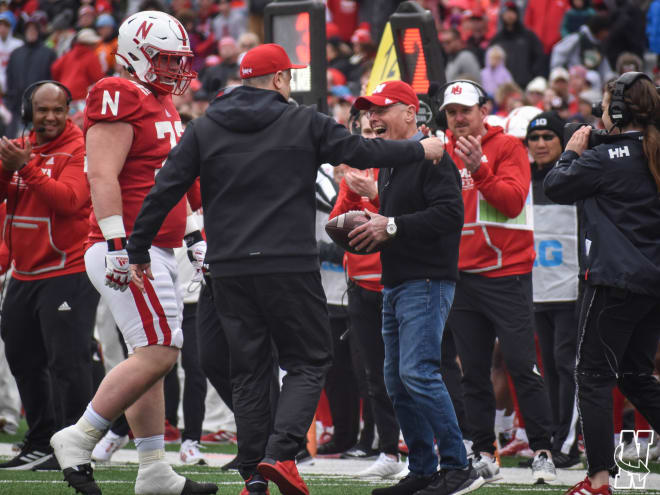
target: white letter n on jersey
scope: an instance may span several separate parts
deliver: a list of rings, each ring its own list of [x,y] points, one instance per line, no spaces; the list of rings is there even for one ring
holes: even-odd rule
[[[114,96],[114,100],[110,95],[109,91],[105,90],[103,93],[101,115],[105,115],[107,112],[107,108],[109,107],[113,115],[116,116],[118,115],[118,111],[119,97],[120,95],[119,91],[115,91]]]

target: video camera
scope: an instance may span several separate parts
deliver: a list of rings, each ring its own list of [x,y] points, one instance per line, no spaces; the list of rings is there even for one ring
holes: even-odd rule
[[[583,126],[588,126],[592,128],[589,136],[588,148],[592,148],[600,144],[608,143],[612,135],[608,134],[606,130],[596,129],[590,124],[576,122],[578,123],[567,123],[564,127],[564,143],[567,143],[575,132]]]
[[[590,123],[567,123],[564,127],[564,143],[568,143],[573,134],[579,129],[585,125],[591,127],[588,144],[588,148],[592,148],[600,144],[609,143],[611,136],[606,130],[596,129]],[[600,101],[592,104],[591,113],[594,116],[601,119],[603,114],[602,101]]]

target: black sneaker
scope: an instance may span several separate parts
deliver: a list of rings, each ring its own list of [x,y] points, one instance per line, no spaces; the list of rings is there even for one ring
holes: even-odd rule
[[[236,456],[229,462],[221,467],[221,470],[225,471],[232,470],[238,470],[239,468],[238,457]]]
[[[340,454],[346,450],[346,446],[340,446],[335,443],[334,440],[330,440],[330,441],[324,444],[319,446],[317,450],[317,455],[335,455]]]
[[[101,495],[102,492],[96,483],[93,477],[93,471],[91,464],[87,463],[73,468],[67,468],[63,470],[64,477],[69,486],[73,488],[76,492],[85,495]]]
[[[21,451],[12,459],[4,463],[0,464],[0,469],[15,470],[29,470],[53,458],[53,451],[50,446],[44,447],[32,447],[29,443],[25,443],[22,447]]]
[[[471,463],[464,469],[441,470],[426,488],[419,491],[414,495],[462,495],[473,491],[479,488],[485,483],[484,479],[480,476]]]
[[[301,464],[309,462],[313,460],[313,458],[305,446],[303,449],[298,452],[295,456],[295,460],[296,464]]]
[[[341,454],[340,457],[342,459],[367,460],[372,460],[376,459],[379,455],[379,451],[374,449],[361,447],[362,446],[356,446]]]
[[[411,473],[400,480],[396,485],[372,490],[372,495],[412,495],[426,488],[437,476],[437,474],[426,476],[417,476]]]
[[[269,493],[268,488],[268,483],[259,473],[255,473],[246,480],[245,481],[245,488],[242,490],[241,495],[266,495]]]
[[[213,483],[209,483],[197,482],[186,478],[186,480],[182,491],[180,495],[212,495],[216,494],[218,489],[217,485]]]
[[[33,467],[32,466],[32,471],[61,471],[61,468],[57,459],[54,455],[52,457],[45,461]]]
[[[559,452],[552,452],[552,459],[556,468],[567,469],[582,469],[582,462],[579,456],[580,455],[572,456]]]

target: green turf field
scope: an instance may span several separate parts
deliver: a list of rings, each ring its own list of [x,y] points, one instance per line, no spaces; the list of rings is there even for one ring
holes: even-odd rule
[[[6,471],[0,473],[0,494],[5,495],[71,495],[75,493],[62,481],[62,475],[57,472]],[[309,486],[311,494],[318,495],[368,495],[374,487],[386,485],[382,483],[359,482],[354,479],[316,476],[306,475],[305,479]],[[95,470],[95,477],[104,495],[123,495],[132,494],[137,467],[121,466],[123,467],[99,468]],[[177,472],[197,481],[216,482],[219,486],[219,494],[239,494],[243,483],[239,475],[222,473],[216,468],[196,466],[187,468],[176,468]],[[477,493],[487,495],[502,495],[509,494],[524,495],[561,494],[568,488],[557,485],[533,486],[496,484],[483,486]],[[271,493],[275,495],[280,492],[271,485]]]
[[[0,469],[0,495],[74,495],[74,491],[66,485],[60,472],[4,471]],[[369,495],[374,487],[387,485],[387,482],[377,482],[359,481],[352,477],[304,474],[304,477],[309,486],[312,495]],[[130,495],[134,493],[133,489],[138,466],[131,464],[110,466],[99,466],[95,471],[95,477],[104,495]],[[242,480],[236,472],[225,473],[216,467],[201,466],[175,467],[177,472],[197,481],[216,482],[219,486],[219,495],[238,495],[242,487]],[[562,494],[569,487],[562,485],[521,485],[496,483],[484,486],[475,493],[486,495],[525,495]],[[235,445],[209,445],[204,449],[204,453],[216,453],[233,454],[236,450]],[[24,422],[16,435],[0,434],[0,443],[10,444],[22,439],[26,428]],[[655,494],[660,495],[660,486],[641,491],[616,492],[621,493],[645,495]],[[503,467],[517,467],[522,458],[503,458],[501,463]],[[649,466],[652,472],[660,474],[660,463]],[[179,444],[165,446],[168,451],[179,451]],[[271,484],[271,495],[279,495],[279,490]],[[134,448],[132,442],[125,448]]]

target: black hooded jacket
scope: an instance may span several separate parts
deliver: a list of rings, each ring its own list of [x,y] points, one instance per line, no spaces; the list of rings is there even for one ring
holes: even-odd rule
[[[54,51],[45,45],[39,40],[33,43],[27,43],[13,51],[9,59],[7,67],[7,91],[6,98],[8,108],[16,115],[20,114],[21,101],[24,90],[30,85],[38,81],[51,79],[51,74],[50,67],[57,57]]]
[[[156,177],[155,185],[146,197],[127,246],[131,264],[149,262],[148,249],[164,218],[199,176],[208,246],[206,260],[214,277],[259,274],[315,271],[319,269],[318,252],[315,230],[317,168],[322,163],[338,164],[347,163],[356,168],[389,167],[419,163],[425,156],[420,142],[406,141],[367,140],[352,134],[343,126],[311,107],[291,105],[276,91],[241,86],[225,92],[213,101],[205,115],[190,123],[181,139]]]
[[[609,142],[587,150],[580,157],[573,151],[564,152],[557,163],[548,173],[544,181],[545,192],[550,199],[561,204],[577,203],[581,211],[580,246],[586,251],[579,261],[587,283],[623,289],[636,293],[660,297],[660,196],[643,152],[641,132],[632,132],[609,137]]]
[[[490,41],[490,46],[499,45],[507,55],[505,64],[517,84],[524,89],[533,78],[539,76],[546,76],[546,68],[548,61],[543,49],[543,45],[537,35],[523,25],[519,15],[512,31],[508,31],[503,24],[501,28]]]

